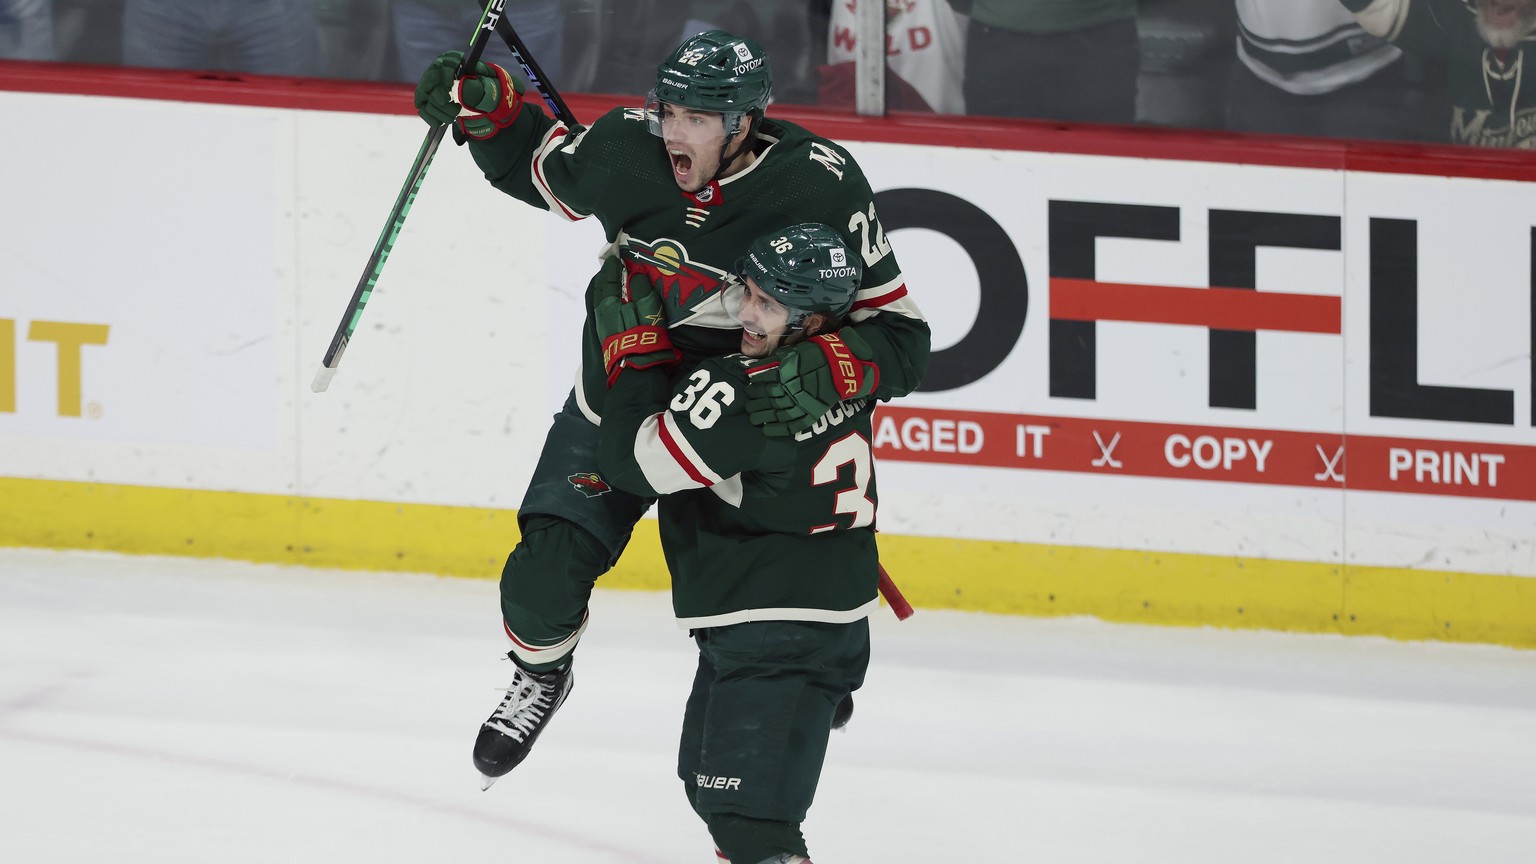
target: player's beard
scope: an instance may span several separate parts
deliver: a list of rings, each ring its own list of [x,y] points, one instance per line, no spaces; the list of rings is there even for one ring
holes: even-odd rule
[[[1496,49],[1504,50],[1511,49],[1536,30],[1536,4],[1522,0],[1477,0],[1477,13],[1476,20],[1478,31],[1487,44]]]

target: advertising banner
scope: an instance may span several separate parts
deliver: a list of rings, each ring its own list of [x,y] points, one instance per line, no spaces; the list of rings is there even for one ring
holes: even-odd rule
[[[1236,146],[1096,132],[1030,139],[956,124],[851,123],[792,117],[845,141],[876,189],[875,211],[848,215],[867,249],[891,248],[934,332],[931,366],[918,392],[877,407],[873,446],[880,470],[882,557],[923,602],[1151,620],[1346,629],[1363,601],[1375,615],[1359,631],[1530,642],[1528,577],[1536,577],[1535,208],[1528,181],[1448,151],[1437,161],[1362,157],[1347,148]],[[576,368],[583,293],[605,239],[597,223],[569,223],[495,192],[465,151],[446,143],[418,197],[329,392],[308,388],[425,129],[414,116],[4,91],[0,106],[58,129],[85,115],[112,131],[109,161],[98,137],[12,136],[0,168],[8,195],[0,241],[0,504],[25,542],[93,535],[104,514],[79,504],[95,483],[113,487],[109,521],[151,487],[156,504],[210,520],[223,545],[254,537],[239,554],[492,573],[515,541],[515,508]],[[135,551],[194,544],[146,516],[124,536],[165,535]],[[1475,584],[1438,580],[1440,571],[1485,579]],[[1508,596],[1498,612],[1478,599]]]

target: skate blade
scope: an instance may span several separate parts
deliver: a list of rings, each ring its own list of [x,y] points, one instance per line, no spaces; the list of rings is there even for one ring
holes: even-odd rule
[[[488,790],[499,778],[481,774],[481,787],[482,791]]]

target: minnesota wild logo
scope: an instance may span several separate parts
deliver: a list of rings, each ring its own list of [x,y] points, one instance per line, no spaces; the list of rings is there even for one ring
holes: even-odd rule
[[[700,300],[717,292],[728,276],[727,272],[690,260],[684,244],[674,240],[663,238],[650,243],[631,237],[624,248],[623,257],[626,269],[631,274],[643,275],[655,284],[671,308],[688,309]]]
[[[571,474],[567,479],[572,486],[588,498],[593,498],[612,490],[611,488],[596,472]]]

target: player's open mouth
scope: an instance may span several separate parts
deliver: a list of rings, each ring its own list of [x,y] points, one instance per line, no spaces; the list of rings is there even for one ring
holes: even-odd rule
[[[692,161],[691,157],[685,154],[675,152],[671,152],[670,154],[674,167],[674,172],[679,176],[686,176],[690,172],[692,165]]]
[[[743,338],[748,342],[752,344],[757,344],[763,342],[766,338],[765,334],[758,333],[747,328],[743,328]]]

